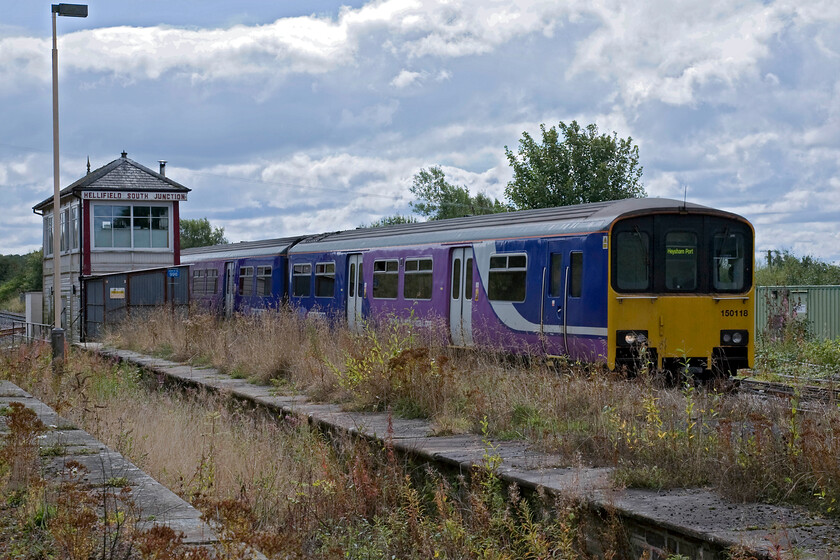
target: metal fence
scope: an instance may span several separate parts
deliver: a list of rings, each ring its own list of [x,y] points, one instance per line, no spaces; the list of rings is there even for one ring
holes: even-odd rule
[[[139,318],[146,312],[160,305],[171,305],[173,309],[185,310],[189,304],[189,265],[178,266],[109,274],[83,278],[83,289],[85,297],[85,340],[96,340],[106,326],[117,324],[128,316]]]
[[[5,348],[13,348],[25,344],[36,342],[50,342],[52,330],[52,325],[26,322],[27,321],[12,321],[10,325],[0,329],[0,347]]]
[[[771,333],[775,330],[779,329],[791,319],[797,319],[807,321],[811,334],[822,339],[832,339],[840,337],[840,286],[763,286],[756,288],[756,298],[755,327],[757,333]]]

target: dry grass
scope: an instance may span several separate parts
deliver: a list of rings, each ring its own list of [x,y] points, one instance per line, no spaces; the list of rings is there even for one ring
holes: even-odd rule
[[[225,371],[288,387],[359,410],[390,410],[405,416],[430,418],[439,433],[479,431],[485,417],[491,436],[507,438],[525,437],[544,449],[564,455],[570,465],[614,466],[618,484],[655,488],[712,485],[731,498],[804,504],[830,515],[837,515],[840,496],[840,408],[815,404],[804,414],[799,402],[761,401],[745,396],[692,387],[666,388],[654,374],[629,380],[603,370],[572,363],[553,370],[534,360],[511,360],[492,352],[460,352],[434,343],[444,338],[440,333],[417,330],[406,322],[389,321],[355,334],[324,321],[307,322],[294,312],[283,310],[225,321],[196,312],[185,321],[160,312],[141,324],[129,323],[108,337],[110,344],[215,366]]]
[[[484,465],[477,467],[469,480],[449,479],[431,470],[422,474],[398,460],[387,440],[384,448],[349,440],[327,441],[290,419],[272,419],[226,407],[218,398],[199,393],[180,395],[161,394],[152,386],[145,386],[136,370],[72,351],[62,376],[53,376],[44,347],[5,357],[0,369],[6,375],[73,418],[106,443],[122,451],[151,474],[191,500],[222,528],[223,543],[216,552],[220,558],[244,558],[247,545],[258,549],[271,558],[433,558],[504,558],[543,557],[586,558],[584,535],[598,535],[604,520],[587,517],[576,502],[554,502],[541,495],[527,500],[514,488],[505,489],[494,472],[499,460],[488,447]],[[148,558],[186,557],[174,534],[160,530],[138,536],[133,550]],[[64,528],[61,537],[86,536],[76,544],[88,556],[96,519],[87,517],[85,532],[63,508],[47,514]],[[35,513],[29,512],[6,525],[5,536],[27,533]],[[612,555],[620,552],[625,543],[619,526],[607,518]],[[39,551],[31,540],[17,557],[37,557]],[[33,490],[22,503],[37,503]]]

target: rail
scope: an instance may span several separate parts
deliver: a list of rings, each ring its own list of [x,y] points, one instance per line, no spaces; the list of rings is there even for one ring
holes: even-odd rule
[[[821,386],[814,384],[817,380],[798,381],[794,383],[782,383],[746,378],[736,380],[735,384],[739,391],[754,394],[761,397],[772,397],[786,399],[796,399],[799,403],[799,408],[805,411],[814,408],[811,403],[834,404],[840,402],[840,390],[835,383]]]

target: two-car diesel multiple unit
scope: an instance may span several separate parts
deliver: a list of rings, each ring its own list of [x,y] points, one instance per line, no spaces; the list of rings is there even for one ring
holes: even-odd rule
[[[563,356],[587,362],[605,362],[611,368],[636,368],[643,363],[668,370],[687,370],[699,375],[713,371],[724,375],[753,362],[753,228],[746,219],[732,213],[667,199],[630,199],[617,201],[505,213],[186,250],[181,262],[192,264],[192,298],[228,314],[287,303],[305,313],[344,319],[351,328],[367,320],[396,316],[425,325],[445,325],[452,345],[490,347],[509,352]]]

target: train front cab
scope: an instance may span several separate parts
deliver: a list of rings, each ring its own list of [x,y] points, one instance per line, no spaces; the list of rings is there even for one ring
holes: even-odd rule
[[[697,377],[731,375],[741,368],[750,367],[754,360],[753,314],[754,308],[753,268],[754,264],[753,227],[745,220],[731,213],[688,211],[633,216],[617,220],[610,230],[608,364],[612,368],[634,371],[646,367],[689,373]]]

